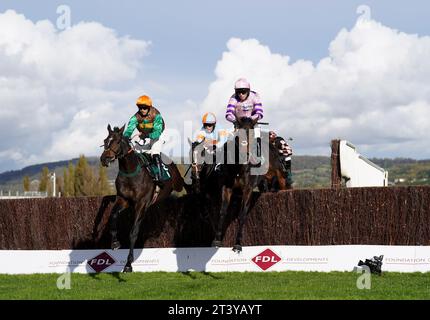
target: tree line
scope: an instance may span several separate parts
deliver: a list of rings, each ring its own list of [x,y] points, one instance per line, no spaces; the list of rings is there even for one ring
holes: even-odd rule
[[[102,196],[111,194],[115,194],[115,190],[109,183],[108,178],[107,169],[101,165],[97,168],[90,166],[84,155],[81,155],[75,166],[71,161],[65,169],[64,167],[62,177],[57,175],[56,176],[56,193],[66,197],[83,196]],[[40,176],[38,191],[43,192],[47,192],[48,196],[52,196],[53,192],[53,183],[51,183],[51,173],[47,167],[43,167]],[[23,179],[23,183],[24,191],[30,191],[31,187],[30,177],[26,175]]]

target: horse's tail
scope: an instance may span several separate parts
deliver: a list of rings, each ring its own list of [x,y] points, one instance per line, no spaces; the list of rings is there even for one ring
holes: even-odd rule
[[[185,185],[184,179],[182,177],[175,163],[173,162],[171,162],[170,166],[169,164],[170,170],[170,174],[171,172],[172,178],[173,190],[177,192],[181,192]]]

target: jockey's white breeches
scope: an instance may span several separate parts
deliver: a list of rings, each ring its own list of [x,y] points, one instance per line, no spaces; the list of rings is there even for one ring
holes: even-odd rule
[[[162,148],[166,141],[164,131],[160,136],[158,140],[157,140],[153,143],[150,151],[149,152],[153,155],[155,154],[160,155]]]
[[[148,153],[152,155],[156,154],[160,154],[162,150],[162,148],[166,141],[164,131],[157,140],[149,140],[149,138],[146,139],[148,139],[148,143],[144,143],[144,140],[139,139],[141,138],[136,139],[135,140],[136,136],[132,139],[132,144],[135,151],[139,153]]]

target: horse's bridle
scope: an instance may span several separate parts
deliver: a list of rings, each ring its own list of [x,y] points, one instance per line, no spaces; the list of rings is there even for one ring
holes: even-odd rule
[[[108,142],[108,146],[106,149],[106,144],[102,145],[104,146],[104,152],[109,152],[113,153],[114,157],[114,159],[119,159],[124,157],[132,151],[133,149],[131,148],[128,150],[124,152],[123,144],[125,143],[128,145],[124,139],[124,137],[122,137],[120,143],[119,142],[119,147],[116,151],[112,149],[111,145],[110,147],[111,141]],[[109,139],[112,140],[112,138]]]

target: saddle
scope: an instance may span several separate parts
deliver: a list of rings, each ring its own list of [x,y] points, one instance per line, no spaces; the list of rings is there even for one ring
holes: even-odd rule
[[[152,178],[155,179],[155,177],[158,172],[158,167],[154,161],[153,160],[151,155],[147,153],[136,153],[138,156],[142,166],[146,169]],[[163,163],[162,164],[162,171],[160,177],[161,177],[161,181],[166,181],[171,179],[171,174],[169,170],[168,166]]]

